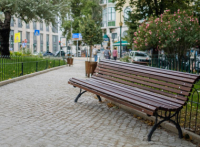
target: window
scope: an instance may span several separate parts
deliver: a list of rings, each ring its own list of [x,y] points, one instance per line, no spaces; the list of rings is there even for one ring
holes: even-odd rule
[[[20,46],[22,45],[22,31],[18,31],[19,34],[20,32],[20,43],[18,43],[18,50],[20,50]]]
[[[13,27],[14,27],[14,19],[15,18],[11,17],[11,21],[10,26]]]
[[[33,29],[36,30],[37,30],[37,25],[36,21],[33,21]]]
[[[58,49],[58,36],[54,35],[52,36],[53,42],[52,40],[53,45],[52,43],[53,49],[54,54]]]
[[[103,12],[102,17],[103,15],[102,27],[106,27],[107,25],[107,8],[105,8],[104,10],[103,8]]]
[[[52,27],[52,32],[54,33],[58,33],[58,25],[56,23],[56,25]]]
[[[49,27],[50,26],[46,25],[46,31],[49,32]]]
[[[124,14],[124,21],[128,21],[129,17],[129,12],[130,14],[131,10],[128,6],[126,9],[125,7]]]
[[[34,31],[33,33],[33,52],[37,52],[37,36],[34,35]]]
[[[43,22],[40,22],[40,29],[42,32],[43,28]]]
[[[110,7],[108,10],[108,20],[111,21],[115,21],[115,8],[114,7]]]
[[[19,17],[18,19],[18,27],[21,28],[22,28],[22,21]]]
[[[28,23],[26,23],[26,28],[29,29],[30,28],[30,24]]]
[[[10,33],[9,43],[10,41],[9,45],[11,45],[9,47],[10,51],[14,51],[14,30],[11,30]]]
[[[117,39],[117,33],[112,33],[112,39]]]
[[[43,34],[40,34],[40,52],[43,52]]]
[[[49,35],[47,33],[46,37],[46,41],[47,51],[49,51]]]
[[[26,36],[27,44],[27,48],[30,49],[30,32],[26,32]]]

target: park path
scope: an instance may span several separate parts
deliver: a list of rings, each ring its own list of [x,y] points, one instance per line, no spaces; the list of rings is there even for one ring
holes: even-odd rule
[[[79,89],[72,86],[67,83],[69,78],[73,77],[80,78],[85,78],[84,69],[85,71],[84,59],[79,59],[75,58],[74,66],[70,67],[66,67],[33,77],[13,83],[0,87],[0,147],[97,147],[141,147],[146,146],[159,147],[168,146],[172,147],[175,146],[179,147],[183,146],[187,147],[192,146],[196,146],[189,142],[178,138],[178,135],[158,128],[153,135],[151,142],[147,142],[147,134],[151,127],[129,114],[119,109],[112,108],[108,108],[105,102],[100,104],[95,98],[94,100],[94,95],[90,93],[86,93],[80,98],[78,103],[74,104],[74,98],[78,95]]]

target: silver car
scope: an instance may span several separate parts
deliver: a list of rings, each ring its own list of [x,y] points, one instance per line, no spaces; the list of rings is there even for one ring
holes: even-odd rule
[[[131,51],[129,54],[130,59],[132,63],[135,62],[148,62],[149,63],[151,59],[145,52],[139,51]]]

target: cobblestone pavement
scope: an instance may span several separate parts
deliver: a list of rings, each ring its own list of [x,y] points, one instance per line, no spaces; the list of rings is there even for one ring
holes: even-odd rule
[[[191,143],[182,139],[179,139],[177,134],[165,131],[162,129],[157,129],[153,135],[151,142],[147,142],[147,134],[151,127],[127,113],[121,110],[107,107],[106,103],[99,103],[92,93],[86,93],[80,98],[78,103],[74,104],[74,99],[77,95],[80,89],[71,87],[67,82],[70,77],[85,78],[84,71],[85,68],[84,61],[80,59],[75,59],[75,63],[73,67],[66,67],[30,78],[0,87],[0,147],[80,147],[113,147],[136,147],[151,146],[155,147],[164,146],[186,146],[196,146]]]

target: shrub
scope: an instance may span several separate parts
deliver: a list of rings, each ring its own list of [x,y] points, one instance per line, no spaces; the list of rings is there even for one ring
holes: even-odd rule
[[[166,52],[164,53],[173,54],[178,54],[180,58],[181,57],[186,56],[186,53],[189,48],[198,46],[200,43],[200,29],[198,20],[195,16],[194,18],[192,11],[181,11],[179,10],[173,14],[170,14],[170,10],[166,10],[166,12],[158,17],[159,18],[153,17],[151,17],[147,20],[142,23],[134,34],[135,35],[134,40],[134,47],[138,50],[144,50],[152,48],[156,50],[163,50]]]

